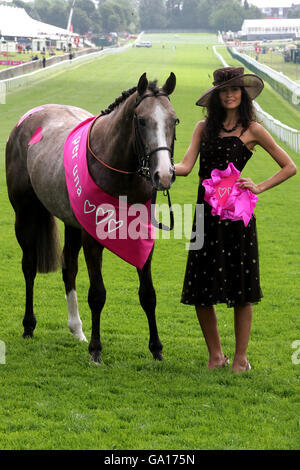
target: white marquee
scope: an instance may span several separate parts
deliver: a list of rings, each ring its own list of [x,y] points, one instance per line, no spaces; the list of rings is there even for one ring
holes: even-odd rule
[[[68,30],[44,23],[33,19],[28,15],[24,9],[4,5],[0,5],[0,30],[1,36],[21,37],[40,38],[46,37],[53,39],[58,39],[58,37],[63,37],[78,36],[77,34],[69,32]]]
[[[251,20],[244,20],[241,31],[243,35],[260,34],[268,35],[277,34],[288,34],[290,33],[295,34],[300,31],[300,19],[255,19]]]

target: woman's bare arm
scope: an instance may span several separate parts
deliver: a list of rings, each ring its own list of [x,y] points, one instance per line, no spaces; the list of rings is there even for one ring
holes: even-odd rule
[[[237,181],[241,182],[240,187],[250,189],[253,193],[258,194],[280,184],[287,179],[296,174],[297,170],[297,167],[287,153],[278,145],[270,134],[258,123],[253,123],[251,130],[254,142],[264,148],[282,169],[266,180],[256,185],[250,178],[241,178]]]
[[[194,129],[190,145],[183,159],[180,163],[175,164],[176,176],[186,176],[190,173],[194,166],[198,156],[199,152],[201,139],[201,135],[204,125],[204,120],[197,123]]]

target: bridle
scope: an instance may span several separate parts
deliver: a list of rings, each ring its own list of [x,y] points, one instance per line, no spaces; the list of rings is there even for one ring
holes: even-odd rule
[[[139,121],[137,114],[134,112],[135,143],[135,149],[138,156],[139,165],[138,174],[142,176],[148,180],[150,180],[150,157],[158,151],[162,150],[166,150],[170,152],[170,159],[173,168],[174,166],[174,141],[176,140],[176,136],[175,132],[171,147],[164,146],[155,148],[149,152],[146,152],[145,146],[141,136],[141,133]],[[169,100],[169,96],[165,93],[160,92],[155,94],[147,94],[137,99],[134,108],[135,106],[135,110],[143,100],[150,97],[166,96]]]
[[[115,168],[109,165],[96,155],[91,148],[90,139],[91,132],[96,120],[102,116],[102,114],[100,114],[93,120],[88,132],[87,145],[88,150],[95,159],[110,170],[123,174],[130,175],[138,175],[143,177],[147,180],[151,180],[150,173],[150,159],[153,154],[161,150],[166,150],[170,152],[170,158],[173,169],[174,167],[174,143],[176,139],[176,133],[175,131],[171,147],[164,146],[156,148],[147,153],[141,134],[140,125],[138,117],[135,111],[134,116],[135,142],[135,149],[138,159],[139,168],[135,171],[127,171]],[[152,190],[151,209],[151,224],[157,228],[169,231],[173,229],[174,225],[174,217],[170,199],[169,190],[162,191],[165,196],[167,194],[170,214],[170,227],[156,221],[152,209],[156,202],[157,191],[154,187]],[[159,92],[154,94],[146,94],[136,100],[134,107],[136,109],[143,100],[150,97],[166,96],[169,100],[169,96],[165,93]]]

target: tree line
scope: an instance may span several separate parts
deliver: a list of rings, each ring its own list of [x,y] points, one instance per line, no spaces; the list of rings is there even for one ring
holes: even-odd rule
[[[98,0],[98,9],[92,0],[76,0],[72,20],[74,31],[80,34],[89,33],[97,34],[102,32],[121,31],[135,32],[139,30],[172,29],[200,29],[208,31],[236,31],[240,30],[244,19],[263,18],[263,13],[256,7],[249,5],[248,0],[120,0]],[[21,0],[14,0],[12,4],[25,9],[31,17],[40,21],[64,28],[67,27],[68,19],[73,0],[34,0],[28,3]]]
[[[140,0],[140,24],[142,29],[166,28],[173,29],[200,29],[216,31],[236,31],[240,30],[244,19],[263,18],[263,13],[256,7],[250,6],[247,0],[242,1],[236,0]]]

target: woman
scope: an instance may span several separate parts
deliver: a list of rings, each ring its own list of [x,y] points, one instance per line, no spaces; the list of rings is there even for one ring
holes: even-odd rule
[[[182,161],[175,166],[177,176],[187,176],[194,166],[200,151],[200,180],[197,203],[204,204],[204,244],[200,250],[189,250],[181,302],[195,306],[199,322],[208,348],[209,356],[207,367],[211,369],[222,367],[229,364],[229,360],[222,350],[217,324],[215,304],[224,303],[234,308],[234,316],[236,347],[232,367],[235,372],[250,370],[250,364],[247,358],[247,351],[252,319],[252,304],[259,302],[262,297],[259,280],[259,266],[255,216],[251,218],[246,228],[243,221],[223,220],[211,214],[212,207],[204,200],[205,191],[201,181],[211,178],[212,169],[226,170],[230,161],[241,172],[252,154],[253,148],[257,145],[263,147],[278,164],[281,169],[268,179],[258,184],[254,183],[251,179],[242,177],[238,179],[239,187],[248,189],[256,195],[281,183],[296,173],[296,166],[284,150],[277,144],[269,133],[256,121],[252,100],[257,97],[263,88],[263,82],[258,76],[244,73],[244,68],[227,67],[214,71],[214,85],[200,97],[196,104],[207,108],[207,116],[205,120],[198,122],[195,127],[190,145]],[[195,217],[194,228],[197,222]]]

